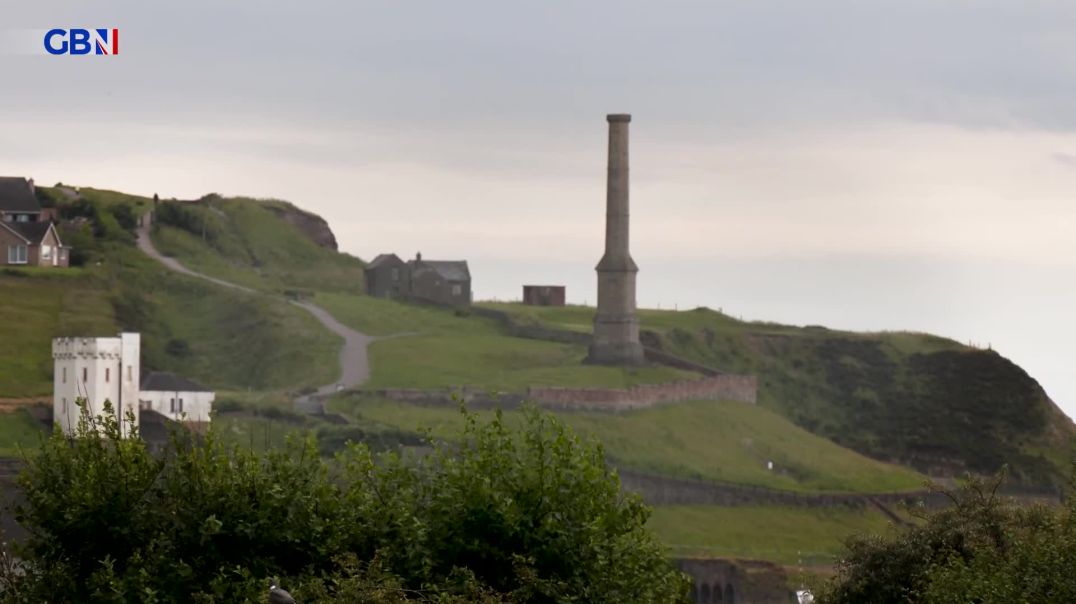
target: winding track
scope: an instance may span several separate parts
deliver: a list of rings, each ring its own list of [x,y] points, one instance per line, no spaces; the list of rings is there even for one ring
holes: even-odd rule
[[[307,311],[327,329],[340,336],[344,341],[339,357],[341,372],[341,378],[337,381],[320,387],[314,395],[306,395],[298,398],[295,402],[297,410],[312,414],[324,413],[324,408],[320,395],[329,394],[341,388],[351,388],[363,384],[369,377],[369,364],[367,348],[376,339],[342,324],[322,308],[312,303],[288,300],[286,301]],[[148,223],[139,225],[137,246],[145,253],[173,271],[205,280],[224,287],[258,295],[275,296],[240,285],[202,274],[185,267],[174,258],[163,256],[153,245],[150,235],[150,227]]]

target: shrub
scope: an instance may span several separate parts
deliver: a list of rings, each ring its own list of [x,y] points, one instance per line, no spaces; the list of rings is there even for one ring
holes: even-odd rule
[[[319,457],[312,439],[262,454],[221,445],[211,430],[199,446],[176,437],[165,456],[152,457],[138,438],[121,438],[118,422],[110,415],[82,419],[74,439],[55,433],[19,477],[26,501],[16,511],[30,538],[16,550],[20,564],[0,564],[0,600],[13,603],[53,601],[104,602],[262,602],[272,577],[304,603],[323,602],[495,602],[664,603],[684,600],[685,578],[673,569],[644,525],[649,512],[636,496],[623,494],[598,445],[582,441],[551,416],[530,410],[521,429],[510,430],[499,415],[486,423],[465,412],[465,427],[454,443],[430,442],[434,452],[425,456],[375,455],[362,445],[352,445],[330,464]]]
[[[894,538],[856,538],[848,543],[849,552],[839,565],[835,576],[818,590],[819,604],[870,603],[940,603],[975,602],[983,604],[1018,602],[1068,602],[1076,599],[1076,576],[1071,573],[1072,562],[1076,559],[1076,501],[1058,509],[1042,505],[1020,506],[997,495],[1002,479],[1000,475],[990,480],[972,479],[955,493],[951,493],[952,507],[923,515],[922,525],[910,527]]]

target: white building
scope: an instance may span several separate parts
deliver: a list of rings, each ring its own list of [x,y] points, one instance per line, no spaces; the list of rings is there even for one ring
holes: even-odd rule
[[[188,380],[170,373],[151,372],[142,380],[140,373],[140,333],[122,333],[117,337],[67,337],[53,339],[54,377],[53,421],[67,434],[73,433],[78,424],[80,411],[75,402],[82,397],[86,400],[89,413],[93,416],[102,415],[105,401],[111,401],[114,410],[119,412],[123,433],[128,434],[132,427],[137,427],[140,414],[143,410],[154,411],[171,420],[190,422],[209,422],[215,392]],[[134,416],[133,425],[125,420],[128,412]]]
[[[142,379],[140,399],[142,410],[152,410],[174,421],[201,422],[209,422],[215,394],[212,390],[180,376],[165,372],[150,372]]]
[[[125,417],[128,412],[134,415],[136,428],[139,411],[140,372],[140,333],[122,333],[117,337],[76,337],[54,338],[53,343],[54,373],[54,421],[67,433],[72,433],[80,420],[76,399],[85,398],[89,413],[94,416],[102,414],[105,400],[110,401],[124,423],[123,432],[127,434],[132,426],[127,425]]]

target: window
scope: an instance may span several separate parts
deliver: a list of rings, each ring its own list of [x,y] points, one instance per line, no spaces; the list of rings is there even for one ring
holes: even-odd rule
[[[52,252],[52,246],[45,244],[41,245],[41,258],[44,260],[51,260]]]
[[[30,216],[27,214],[20,214],[16,216],[16,222],[29,222]]]
[[[183,399],[181,398],[177,399],[173,398],[170,401],[170,411],[173,413],[183,413]]]
[[[24,245],[10,245],[8,248],[8,264],[26,264],[28,260],[27,247]]]
[[[67,398],[66,400],[66,398],[62,398],[62,412],[65,416],[68,412]]]
[[[176,404],[175,398],[171,398],[170,401],[170,412],[175,412],[176,408]]]
[[[63,369],[62,367],[62,383],[67,383],[67,371],[65,366]]]
[[[14,217],[10,214],[3,214],[3,221],[6,222],[12,222]]]
[[[82,376],[82,380],[84,383],[88,381],[88,372],[87,368],[83,368]]]
[[[128,381],[132,381],[133,377],[131,376],[133,375],[132,370],[132,366],[128,364],[127,369],[127,379]]]
[[[108,383],[110,380],[110,368],[106,368],[105,378],[105,382]]]
[[[453,284],[452,287],[452,295],[455,296],[460,296],[462,292],[462,286],[459,284]]]
[[[399,269],[397,268],[392,268],[391,271],[391,277],[393,281],[398,281],[399,279]]]

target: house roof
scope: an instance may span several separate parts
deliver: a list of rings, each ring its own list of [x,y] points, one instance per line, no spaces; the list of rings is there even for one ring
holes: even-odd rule
[[[427,269],[431,269],[438,273],[444,279],[450,281],[470,281],[469,269],[466,261],[444,261],[422,260],[416,263],[415,270]]]
[[[51,222],[0,222],[0,225],[18,236],[31,245],[37,245],[41,243],[48,232],[55,229]],[[62,242],[59,237],[58,233],[56,233],[56,239],[62,247]]]
[[[391,261],[397,264],[401,264],[403,263],[401,259],[393,253],[387,254],[380,254],[373,259],[366,267],[368,269],[375,269]]]
[[[34,194],[27,179],[20,177],[0,177],[0,211],[9,212],[41,212],[41,207]]]
[[[32,244],[40,244],[52,226],[52,222],[25,222],[23,223],[16,222],[6,224]]]
[[[142,379],[140,391],[176,392],[213,392],[213,390],[181,376],[167,372],[159,372],[156,371],[147,373]]]

